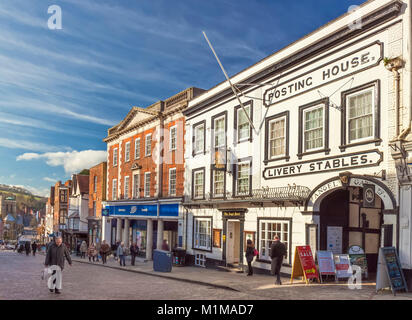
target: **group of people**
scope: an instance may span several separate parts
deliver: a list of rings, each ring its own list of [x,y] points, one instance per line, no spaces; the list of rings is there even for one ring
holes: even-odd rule
[[[270,249],[271,265],[271,274],[276,276],[276,284],[281,285],[281,281],[280,272],[284,257],[286,257],[287,253],[286,245],[280,241],[279,236],[275,235]],[[247,276],[253,276],[253,271],[252,263],[254,258],[258,256],[258,252],[255,248],[252,240],[248,239],[247,242],[247,246],[245,255],[248,265],[248,272]]]
[[[20,253],[26,252],[26,256],[29,256],[31,252],[34,257],[38,248],[38,245],[35,240],[33,243],[30,243],[30,241],[25,241],[25,243],[23,244],[16,243],[15,249],[13,250],[17,250]]]
[[[99,242],[95,243],[91,243],[88,247],[86,241],[82,241],[81,244],[79,242],[77,250],[80,254],[81,258],[85,259],[87,254],[90,263],[91,261],[95,262],[99,262],[99,256],[100,256],[103,264],[106,264],[107,260],[107,256],[111,254],[111,247],[107,244],[105,240],[104,239],[101,245]]]

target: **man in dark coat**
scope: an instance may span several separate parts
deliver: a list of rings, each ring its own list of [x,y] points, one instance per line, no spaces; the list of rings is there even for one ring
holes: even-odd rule
[[[131,261],[131,265],[134,266],[135,264],[135,259],[139,252],[139,248],[135,242],[130,246]]]
[[[35,241],[34,241],[31,246],[32,247],[32,251],[34,257],[35,256],[37,249],[37,245]]]
[[[286,257],[287,251],[285,244],[281,243],[279,237],[280,236],[275,235],[274,240],[271,245],[270,251],[270,255],[272,260],[271,265],[271,271],[272,275],[276,275],[277,277],[276,284],[281,285],[280,271],[284,257]]]
[[[26,241],[25,244],[25,249],[26,255],[27,257],[30,253],[31,249],[31,245],[29,241]]]
[[[59,266],[62,272],[64,268],[64,262],[66,258],[70,266],[72,265],[72,261],[68,250],[64,244],[62,244],[62,237],[56,237],[54,242],[51,243],[48,248],[45,260],[45,267],[54,266]],[[60,295],[61,285],[61,280],[56,282],[56,278],[53,283],[56,283],[55,293]],[[56,270],[54,270],[52,276],[56,274]],[[50,289],[50,292],[53,292],[53,289]],[[61,278],[61,271],[60,276]]]

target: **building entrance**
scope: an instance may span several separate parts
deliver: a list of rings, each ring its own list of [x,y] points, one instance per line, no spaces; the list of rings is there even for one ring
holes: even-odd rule
[[[238,264],[240,261],[239,257],[240,253],[240,221],[238,220],[228,220],[227,223],[227,232],[226,251],[227,255],[226,258],[226,262],[229,264]]]

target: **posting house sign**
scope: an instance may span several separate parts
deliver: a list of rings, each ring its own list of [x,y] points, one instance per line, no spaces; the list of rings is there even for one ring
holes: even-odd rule
[[[376,41],[370,45],[329,62],[315,69],[313,69],[300,76],[292,78],[287,76],[283,77],[285,81],[265,91],[263,97],[264,103],[266,107],[280,102],[294,96],[319,87],[331,82],[353,74],[374,66],[378,65],[383,58],[383,43]]]
[[[338,156],[319,159],[279,166],[266,168],[263,172],[263,176],[265,180],[272,179],[281,178],[301,175],[313,173],[320,173],[351,168],[356,168],[372,166],[378,166],[383,159],[383,155],[379,150],[375,149],[369,151],[349,154]]]

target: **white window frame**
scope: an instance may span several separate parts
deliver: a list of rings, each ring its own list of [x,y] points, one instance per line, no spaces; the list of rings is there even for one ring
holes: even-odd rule
[[[213,119],[214,123],[213,124],[213,146],[214,148],[218,148],[225,147],[226,143],[226,138],[225,136],[227,131],[226,124],[226,115],[223,115]],[[221,145],[217,145],[215,144],[216,132],[216,121],[223,119],[224,128],[223,133],[223,144]]]
[[[145,172],[144,175],[144,197],[150,197],[150,191],[151,175],[150,177],[151,173],[149,172]],[[147,182],[149,182],[149,185],[147,189],[147,186]],[[149,181],[147,180],[148,178],[149,176]]]
[[[117,179],[112,179],[112,200],[117,200]]]
[[[94,191],[92,192],[96,193],[97,191],[97,176],[94,176],[93,184],[94,183],[93,189]]]
[[[236,118],[237,116],[237,121],[236,125],[237,125],[236,131],[236,135],[237,141],[238,142],[248,141],[251,137],[251,126],[249,122],[250,121],[247,121],[248,127],[248,136],[244,138],[240,139],[239,136],[239,118],[240,120],[239,114],[240,112],[244,112],[242,107],[241,107],[237,109],[237,113]],[[248,109],[249,113],[249,117],[250,119],[251,108],[250,104],[243,107],[246,109]]]
[[[130,182],[130,176],[125,176],[124,185],[124,199],[129,199]]]
[[[130,160],[130,142],[131,141],[125,143],[125,162],[129,162]]]
[[[325,138],[326,118],[325,116],[326,110],[325,104],[319,104],[314,106],[303,110],[302,123],[302,133],[303,131],[302,140],[303,152],[309,152],[321,150],[325,149]],[[314,148],[310,149],[306,149],[305,140],[305,135],[306,131],[305,126],[305,116],[307,112],[310,112],[316,109],[320,109],[321,108],[323,109],[322,130],[322,141],[323,143],[321,147]]]
[[[375,96],[375,92],[376,86],[372,86],[367,88],[345,95],[346,113],[346,135],[347,143],[351,144],[370,140],[375,138],[374,137],[376,128],[375,127],[375,107],[376,109],[375,101],[376,97]],[[358,139],[350,140],[350,130],[349,123],[351,119],[349,119],[350,106],[349,105],[349,99],[350,97],[362,94],[369,91],[370,91],[372,95],[371,97],[372,107],[371,105],[372,117],[372,132],[371,136],[366,137]]]
[[[193,231],[194,229],[193,236],[193,248],[201,250],[210,251],[212,250],[212,234],[213,230],[212,225],[212,218],[208,217],[194,217],[193,224],[194,224]],[[200,236],[198,236],[199,232],[199,226],[198,222],[204,222],[206,221],[207,222],[208,233],[204,234],[206,235],[206,247],[205,245],[200,245],[201,239],[200,241]],[[209,239],[207,239],[208,236]]]
[[[268,151],[268,156],[269,160],[285,157],[287,152],[287,146],[286,144],[288,143],[287,138],[287,116],[285,115],[273,119],[269,121],[268,126],[269,124],[268,141],[268,147],[267,145]],[[277,122],[281,121],[284,120],[284,144],[285,142],[284,149],[284,153],[279,155],[272,156],[271,153],[271,126],[273,122]]]
[[[169,168],[169,194],[170,196],[174,196],[176,195],[177,183],[177,173],[176,168]],[[171,182],[172,172],[174,171],[175,180],[174,185],[174,192],[172,192],[173,190],[171,188]]]
[[[270,219],[266,220],[262,218],[259,222],[259,259],[264,260],[271,261],[270,254],[270,246],[273,241],[273,236],[278,233],[268,230],[267,225],[264,232],[262,226],[263,223],[268,224],[281,223],[281,229],[280,242],[284,243],[283,233],[285,233],[284,229],[284,225],[287,224],[288,226],[286,247],[288,252],[287,257],[283,260],[285,264],[290,264],[289,256],[290,258],[289,250],[291,238],[290,228],[291,226],[291,220],[282,220]],[[262,242],[265,242],[265,254],[263,254]],[[265,232],[264,238],[262,233]]]
[[[251,161],[249,160],[245,160],[247,161],[242,161],[237,163],[236,166],[236,171],[235,186],[235,190],[236,196],[242,196],[249,195],[251,192],[250,188],[251,176]],[[239,193],[238,190],[238,180],[239,166],[244,164],[248,164],[249,165],[248,184],[248,193]]]
[[[193,176],[193,199],[201,199],[204,197],[205,191],[205,172],[202,168],[202,170],[198,170],[194,171]],[[197,186],[195,182],[196,182],[196,175],[199,174],[203,174],[203,182],[202,186],[203,188],[203,192],[198,196],[196,196],[196,188]]]
[[[113,167],[116,167],[118,163],[118,148],[114,148],[113,151]]]
[[[140,141],[141,139],[140,138],[136,138],[135,141],[135,159],[139,159],[140,157],[140,146],[141,148]],[[137,147],[138,144],[138,149]]]
[[[194,155],[200,154],[204,152],[205,148],[205,126],[206,128],[205,123],[200,123],[194,127],[194,145],[193,149],[194,151]],[[196,133],[198,128],[203,128],[203,132],[201,135],[201,137],[197,137],[200,135]],[[200,141],[198,140],[202,141],[202,144],[201,149],[197,150],[197,141]]]
[[[169,137],[170,141],[169,145],[170,151],[173,151],[177,149],[177,125],[176,125],[169,127]],[[174,141],[174,145],[173,147],[173,143]],[[174,132],[174,134],[171,133]]]
[[[147,134],[145,137],[145,154],[146,158],[147,156],[151,156],[152,139],[152,134]],[[148,139],[150,136],[150,147],[148,150]],[[148,152],[149,149],[149,154]]]
[[[140,174],[136,173],[133,176],[133,198],[140,198]],[[138,181],[137,186],[136,185],[136,176]]]
[[[225,191],[225,179],[226,181],[225,171],[221,170],[212,170],[212,187],[213,197],[215,198],[219,198],[224,197]],[[216,187],[215,181],[216,183],[215,177],[215,173],[217,172],[221,172],[223,175],[223,182],[222,180],[223,185],[222,190],[223,188],[223,192],[222,194],[218,194],[217,195],[215,185]]]

